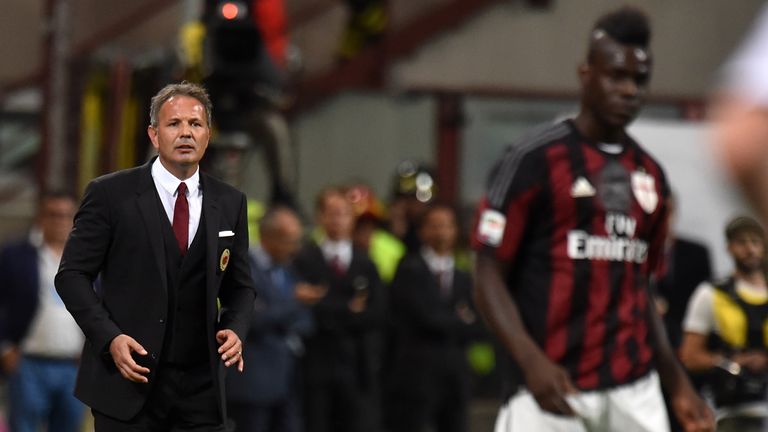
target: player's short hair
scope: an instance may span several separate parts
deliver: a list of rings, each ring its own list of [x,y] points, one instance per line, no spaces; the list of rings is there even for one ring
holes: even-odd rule
[[[593,28],[592,35],[600,31],[604,32],[613,39],[623,45],[629,45],[647,48],[650,41],[651,33],[648,15],[643,11],[635,7],[625,6],[621,8],[601,16],[596,22]]]

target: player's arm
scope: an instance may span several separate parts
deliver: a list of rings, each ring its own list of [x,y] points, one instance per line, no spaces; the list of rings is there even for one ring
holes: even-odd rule
[[[526,232],[536,215],[538,200],[542,199],[541,186],[546,180],[548,165],[542,153],[530,150],[536,146],[525,145],[525,138],[522,143],[511,146],[492,172],[486,196],[480,204],[476,228],[473,237],[473,246],[476,251],[474,300],[478,311],[522,370],[527,387],[541,408],[547,411],[560,414],[574,415],[565,398],[566,394],[575,392],[575,388],[565,370],[551,361],[528,332],[512,294],[513,290],[520,290],[526,287],[507,287],[508,268],[515,259]]]
[[[504,273],[501,263],[489,253],[481,251],[476,257],[475,268],[476,289],[474,294],[476,306],[490,327],[523,371],[527,387],[542,409],[555,413],[569,415],[574,414],[565,399],[566,394],[577,392],[575,387],[564,369],[550,361],[529,334],[522,321],[517,304],[509,293],[503,278]]]
[[[686,432],[699,431],[715,431],[714,415],[702,398],[696,393],[689,380],[687,375],[679,364],[669,343],[660,317],[654,307],[647,307],[647,311],[651,330],[651,336],[656,348],[656,363],[662,385],[670,395],[672,408],[678,420]]]
[[[699,431],[714,431],[715,425],[713,413],[704,401],[693,388],[688,377],[676,357],[674,351],[669,343],[663,323],[655,307],[646,307],[646,315],[652,344],[655,348],[655,361],[662,385],[670,395],[672,408],[678,420],[686,432]],[[668,232],[668,203],[664,202],[662,210],[657,217],[649,255],[649,268],[657,268],[658,260],[663,259],[662,248]],[[649,297],[653,291],[649,289]]]

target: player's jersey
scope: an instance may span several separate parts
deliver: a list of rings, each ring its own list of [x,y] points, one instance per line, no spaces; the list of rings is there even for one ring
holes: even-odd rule
[[[612,154],[580,135],[571,121],[565,121],[536,131],[509,148],[492,172],[486,195],[480,205],[472,244],[481,253],[492,253],[507,266],[506,281],[527,329],[549,358],[566,368],[577,386],[584,390],[607,388],[629,382],[647,373],[651,367],[650,325],[645,316],[651,305],[646,284],[660,254],[666,233],[668,186],[661,167],[630,138],[612,145],[620,153]]]

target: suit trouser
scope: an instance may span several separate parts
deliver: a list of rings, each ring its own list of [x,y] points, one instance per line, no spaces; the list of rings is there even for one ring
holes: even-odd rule
[[[213,432],[226,431],[219,409],[219,403],[210,373],[210,366],[207,363],[189,367],[166,365],[159,366],[148,398],[142,410],[130,421],[121,421],[93,410],[96,432],[161,432],[176,431]]]
[[[304,390],[304,413],[305,431],[310,432],[365,432],[361,415],[365,411],[364,406],[367,400],[364,394],[359,388],[355,380],[350,377],[341,378],[331,381],[308,383]]]
[[[293,400],[282,400],[270,404],[228,403],[227,410],[229,418],[234,422],[234,428],[235,432],[301,432],[301,422],[297,402]]]
[[[437,365],[430,370],[420,369],[394,371],[401,376],[395,378],[400,381],[392,394],[391,413],[388,425],[393,432],[420,432],[431,426],[434,430],[442,432],[466,432],[468,428],[468,420],[467,407],[469,399],[469,372],[461,368],[449,368],[441,370]]]

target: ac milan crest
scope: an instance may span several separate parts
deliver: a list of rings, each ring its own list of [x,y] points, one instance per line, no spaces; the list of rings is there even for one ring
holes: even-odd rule
[[[642,209],[649,214],[654,212],[658,206],[659,200],[655,185],[655,179],[649,174],[643,171],[636,171],[632,173],[631,178],[632,190],[636,200]]]

